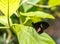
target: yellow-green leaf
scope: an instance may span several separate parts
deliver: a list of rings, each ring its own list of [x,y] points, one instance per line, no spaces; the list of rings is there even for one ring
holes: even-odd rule
[[[6,17],[2,16],[0,16],[0,23],[4,25],[8,25],[8,22]]]
[[[21,15],[30,17],[34,17],[43,18],[54,19],[54,17],[50,14],[40,11],[36,11],[34,12],[23,13],[20,13]]]
[[[18,8],[19,6],[19,4],[21,0],[0,0],[0,9],[7,17],[8,13],[10,17]]]
[[[0,16],[0,23],[6,26],[8,26],[8,19],[4,16]],[[12,22],[10,18],[9,20],[11,25],[12,25]]]
[[[56,44],[54,41],[48,34],[44,33],[40,34],[40,35],[36,32],[34,28],[31,27],[18,24],[12,26],[13,30],[17,36],[19,43],[20,44]]]
[[[33,17],[32,19],[31,17],[32,22],[36,23],[41,21],[43,20],[37,17]]]
[[[27,23],[28,20],[30,20],[35,23],[38,22],[42,21],[44,19],[55,19],[53,15],[43,12],[39,11],[34,11],[36,12],[31,12],[25,13],[21,13],[19,14],[23,16],[30,17],[26,19],[29,19],[23,24]]]
[[[49,6],[53,6],[60,5],[60,0],[49,0],[48,4]]]

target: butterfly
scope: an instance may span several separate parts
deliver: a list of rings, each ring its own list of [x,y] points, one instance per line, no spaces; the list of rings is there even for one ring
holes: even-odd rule
[[[40,34],[44,32],[43,31],[49,27],[49,23],[48,22],[40,21],[42,22],[32,23],[33,27],[34,29],[35,27],[36,32]]]

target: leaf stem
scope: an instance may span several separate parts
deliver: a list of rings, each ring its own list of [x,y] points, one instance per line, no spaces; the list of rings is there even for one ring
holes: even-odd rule
[[[50,8],[51,6],[44,5],[40,5],[32,3],[33,2],[26,1],[27,4],[31,5],[42,8]]]
[[[8,25],[10,28],[10,22],[9,18],[10,20],[9,13],[9,0],[8,1],[8,13],[7,17],[8,21]]]
[[[0,27],[0,29],[6,29],[11,27]]]
[[[17,12],[15,12],[19,15],[17,15],[19,19],[20,24],[22,24],[22,21],[20,13],[17,9]]]
[[[11,31],[8,29],[6,29],[6,30],[8,34],[8,36],[6,40],[6,44],[8,44],[12,36]]]
[[[26,24],[27,22],[30,18],[31,17],[26,17],[26,19],[23,24]]]
[[[8,36],[6,40],[6,44],[8,44],[12,36],[10,28],[7,28],[6,30],[8,34]],[[8,27],[10,27],[10,22],[9,18],[10,20],[9,13],[9,0],[8,1],[8,12],[7,17],[8,23]]]

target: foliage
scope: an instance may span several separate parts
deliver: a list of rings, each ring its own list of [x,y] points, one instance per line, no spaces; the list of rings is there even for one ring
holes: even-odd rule
[[[17,24],[16,26],[15,24],[13,28],[14,30],[17,35],[19,42],[19,44],[52,44],[50,43],[55,44],[55,42],[53,42],[53,40],[45,33],[40,34],[42,35],[38,35],[34,29],[34,28],[28,26],[20,25]],[[18,29],[18,30],[17,31],[17,29]]]
[[[58,5],[60,5],[60,0],[56,1],[58,0],[49,0],[48,4],[50,5],[48,6],[53,6],[51,7]]]
[[[54,41],[49,35],[44,32],[45,33],[39,34],[35,31],[35,29],[32,27],[32,21],[33,23],[40,22],[40,21],[43,21],[43,19],[55,19],[54,16],[52,16],[51,14],[47,13],[46,12],[43,12],[43,10],[42,11],[38,10],[40,8],[40,9],[43,9],[43,8],[50,8],[51,5],[53,7],[53,6],[59,5],[59,4],[53,2],[54,0],[52,1],[52,0],[50,0],[48,1],[48,5],[47,6],[43,5],[43,3],[45,3],[45,1],[41,1],[41,0],[0,0],[0,13],[1,15],[0,15],[0,23],[3,25],[5,25],[1,27],[1,26],[0,27],[1,29],[0,30],[4,30],[4,32],[2,31],[3,33],[6,33],[6,35],[4,36],[4,41],[3,42],[7,44],[9,43],[9,44],[14,44],[14,42],[12,42],[14,40],[12,39],[14,36],[17,36],[19,44],[56,44]],[[33,7],[36,7],[37,9],[34,9],[35,11],[33,11],[31,10]],[[23,12],[21,11],[22,8]],[[42,2],[40,3],[40,1]],[[52,5],[52,3],[54,4]],[[1,39],[2,37],[0,37]],[[42,5],[39,5],[42,4]],[[7,36],[7,39],[6,36]],[[3,39],[1,40],[2,41]],[[43,7],[41,8],[41,7]],[[4,13],[2,14],[2,13]],[[16,22],[14,23],[14,22]],[[9,38],[9,37],[11,37]],[[56,1],[56,0],[55,0]],[[29,11],[30,10],[30,11]],[[1,35],[2,36],[2,35]]]

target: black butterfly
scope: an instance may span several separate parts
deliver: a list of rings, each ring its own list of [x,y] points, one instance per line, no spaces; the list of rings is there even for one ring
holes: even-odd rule
[[[41,21],[42,22],[32,23],[32,24],[35,29],[39,34],[43,33],[43,31],[49,27],[49,24],[47,22]]]

